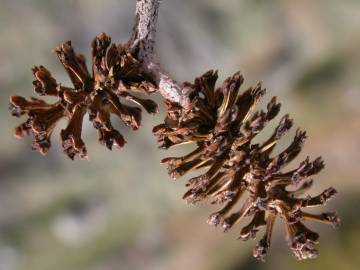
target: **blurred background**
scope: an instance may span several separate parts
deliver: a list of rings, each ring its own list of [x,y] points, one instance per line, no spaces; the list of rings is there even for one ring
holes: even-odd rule
[[[50,69],[59,82],[70,83],[56,56],[50,51],[63,41],[71,40],[77,51],[89,56],[91,39],[103,30],[112,36],[114,42],[125,42],[131,32],[134,18],[135,0],[28,0],[0,0],[0,113],[1,129],[0,152],[0,270],[33,270],[192,269],[201,270],[224,269],[228,270],[247,269],[360,269],[360,215],[358,207],[360,203],[360,50],[360,0],[272,0],[162,0],[157,39],[157,50],[162,66],[180,81],[188,81],[210,69],[218,69],[221,80],[238,70],[244,72],[246,87],[262,81],[268,90],[265,102],[275,94],[283,105],[282,112],[291,114],[296,125],[307,130],[309,138],[298,160],[323,155],[327,168],[315,178],[315,184],[310,194],[315,195],[332,185],[340,192],[336,198],[318,211],[337,209],[344,224],[336,231],[327,225],[309,224],[321,234],[319,259],[298,263],[292,256],[285,241],[281,221],[277,221],[272,247],[265,264],[256,262],[251,254],[256,241],[241,242],[236,240],[241,226],[226,234],[206,224],[207,216],[218,208],[203,204],[196,207],[187,205],[180,199],[185,190],[184,179],[173,182],[159,162],[165,156],[182,154],[190,149],[158,150],[151,129],[164,118],[163,110],[156,116],[143,115],[143,127],[135,133],[120,125],[122,132],[128,142],[124,149],[109,151],[97,143],[97,132],[86,122],[83,137],[88,149],[89,160],[70,160],[61,152],[58,135],[62,124],[53,135],[53,146],[46,157],[31,151],[31,138],[19,141],[13,137],[13,128],[22,121],[10,116],[7,109],[9,95],[33,96],[31,66],[41,64]],[[295,129],[283,139],[280,149],[291,141]],[[155,95],[162,108],[161,97]]]

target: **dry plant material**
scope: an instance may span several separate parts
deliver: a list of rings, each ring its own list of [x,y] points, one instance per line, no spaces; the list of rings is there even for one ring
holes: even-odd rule
[[[274,96],[267,106],[267,110],[254,111],[255,105],[266,92],[259,83],[240,94],[239,89],[243,82],[243,76],[238,72],[226,79],[222,86],[216,88],[217,72],[209,71],[191,83],[183,83],[183,89],[187,98],[181,107],[170,102],[167,103],[167,116],[164,124],[154,127],[161,149],[192,142],[196,144],[196,149],[185,156],[165,158],[162,162],[167,165],[170,176],[175,179],[197,169],[207,168],[206,172],[188,180],[187,185],[190,189],[182,197],[192,204],[207,200],[222,206],[220,210],[210,215],[207,222],[212,225],[221,225],[225,232],[246,217],[252,217],[251,222],[241,229],[239,239],[244,240],[255,238],[260,227],[265,227],[265,233],[253,251],[254,257],[263,261],[270,246],[271,235],[276,217],[280,217],[284,224],[290,248],[297,259],[315,258],[318,254],[314,246],[318,243],[319,236],[304,225],[303,221],[312,220],[337,226],[339,222],[337,214],[333,212],[316,215],[305,212],[305,208],[323,205],[335,195],[336,191],[331,187],[315,197],[307,196],[301,197],[311,186],[313,182],[310,178],[324,168],[321,156],[311,161],[308,156],[295,170],[286,171],[284,167],[298,156],[306,138],[306,133],[300,130],[296,131],[295,137],[290,145],[278,155],[271,155],[278,141],[289,131],[293,124],[288,115],[283,116],[271,136],[260,145],[251,142],[280,111],[280,105]],[[241,198],[245,198],[243,202],[239,202]]]
[[[265,93],[265,89],[259,84],[240,93],[239,89],[243,82],[242,74],[236,73],[227,79],[220,87],[216,87],[217,72],[209,71],[191,83],[179,84],[163,71],[154,60],[154,51],[156,24],[160,0],[136,0],[136,18],[133,34],[126,44],[111,44],[110,37],[103,33],[96,37],[92,44],[92,74],[87,69],[84,56],[75,53],[70,42],[66,42],[54,50],[73,83],[73,88],[66,87],[57,82],[44,66],[33,67],[35,92],[41,96],[50,96],[58,100],[51,104],[36,98],[27,99],[17,96],[10,97],[10,110],[13,115],[19,117],[26,114],[29,118],[15,129],[15,136],[21,138],[31,133],[34,135],[33,149],[45,154],[50,148],[50,138],[58,121],[64,118],[68,120],[68,125],[60,134],[64,151],[72,160],[75,156],[86,157],[87,152],[81,136],[84,116],[88,114],[90,120],[99,133],[99,141],[111,150],[113,146],[121,147],[126,143],[119,131],[114,128],[110,120],[111,115],[116,115],[128,126],[135,130],[139,128],[141,119],[141,108],[124,105],[121,100],[128,100],[141,106],[149,113],[157,113],[157,106],[153,101],[135,96],[131,92],[151,93],[158,91],[165,99],[167,115],[163,124],[156,126],[153,131],[157,137],[161,148],[167,149],[173,146],[193,142],[197,147],[186,156],[165,158],[162,163],[167,164],[170,176],[176,179],[188,172],[202,169],[206,172],[190,179],[187,184],[189,188],[183,198],[192,204],[208,200],[223,207],[209,216],[208,223],[216,226],[221,225],[225,232],[247,217],[252,217],[251,222],[241,229],[239,238],[243,240],[254,238],[262,226],[266,231],[252,253],[258,260],[264,260],[269,248],[275,219],[279,217],[283,221],[289,246],[297,259],[315,258],[318,254],[315,245],[319,240],[319,235],[306,227],[303,222],[311,220],[338,226],[340,220],[335,212],[316,214],[305,212],[306,208],[323,205],[336,194],[336,190],[330,187],[317,196],[303,196],[312,185],[312,177],[325,167],[321,157],[312,160],[308,157],[294,170],[286,171],[285,167],[299,155],[306,138],[306,132],[297,129],[293,142],[276,156],[273,151],[279,140],[289,131],[293,124],[288,115],[283,116],[271,136],[261,145],[252,141],[280,111],[280,105],[274,96],[268,104],[266,110],[255,111],[254,107]]]
[[[43,154],[47,153],[51,145],[50,139],[57,122],[63,118],[68,120],[67,127],[61,131],[60,135],[64,152],[72,159],[76,156],[83,158],[87,156],[86,147],[81,137],[84,117],[87,113],[90,120],[99,133],[99,141],[111,150],[113,146],[120,148],[124,146],[125,140],[118,130],[113,127],[110,119],[112,115],[116,115],[128,126],[134,130],[139,128],[141,121],[141,108],[129,106],[121,102],[121,100],[128,100],[142,107],[149,113],[157,113],[157,105],[152,100],[139,98],[130,92],[135,92],[149,94],[157,90],[152,79],[141,71],[141,64],[130,52],[127,44],[111,44],[111,38],[103,32],[92,41],[92,74],[88,71],[84,56],[75,52],[70,41],[64,43],[54,50],[71,80],[74,87],[66,87],[59,83],[44,66],[33,67],[34,79],[33,84],[35,92],[41,96],[51,96],[58,100],[54,103],[50,104],[34,97],[29,100],[19,96],[10,96],[10,110],[13,116],[19,117],[26,114],[29,118],[15,129],[16,137],[21,138],[32,133],[35,137],[31,148]]]

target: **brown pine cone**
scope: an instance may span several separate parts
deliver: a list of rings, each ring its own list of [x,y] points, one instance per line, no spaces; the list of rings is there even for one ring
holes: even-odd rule
[[[162,160],[168,167],[169,175],[175,179],[191,171],[208,168],[206,172],[189,180],[187,184],[190,188],[182,197],[192,204],[209,199],[215,204],[224,204],[222,209],[210,215],[208,223],[216,226],[221,224],[225,232],[245,217],[252,216],[251,222],[241,229],[239,238],[243,240],[254,238],[260,227],[265,227],[265,234],[255,248],[253,254],[258,259],[263,260],[268,251],[275,218],[279,216],[284,222],[290,247],[297,259],[315,258],[317,254],[314,244],[318,243],[318,234],[309,230],[302,221],[313,220],[337,226],[340,221],[335,212],[316,215],[302,211],[306,207],[323,205],[337,193],[332,187],[315,197],[299,197],[310,188],[313,182],[309,178],[319,172],[325,166],[320,156],[311,162],[309,156],[294,170],[284,171],[285,166],[298,156],[306,138],[306,133],[298,129],[292,143],[284,150],[277,155],[272,155],[274,148],[283,135],[294,125],[288,115],[283,116],[272,135],[264,142],[260,144],[251,142],[280,111],[280,105],[274,96],[268,104],[266,111],[254,111],[254,106],[265,93],[260,84],[239,94],[239,90],[244,78],[237,72],[231,77],[227,78],[221,87],[215,88],[217,72],[209,71],[191,83],[183,83],[183,96],[187,97],[182,106],[167,102],[168,111],[164,123],[155,127],[153,131],[157,137],[161,148],[167,148],[177,145],[194,142],[197,146],[195,150],[183,157],[170,157]],[[239,208],[234,208],[244,194],[248,196]]]
[[[141,120],[141,109],[123,104],[121,100],[128,100],[141,106],[149,113],[157,113],[157,105],[152,100],[140,98],[130,93],[131,91],[149,94],[157,90],[153,81],[141,71],[141,66],[126,44],[111,44],[111,38],[103,32],[92,41],[92,75],[87,69],[84,56],[75,52],[70,41],[64,43],[55,49],[56,54],[67,72],[73,84],[73,88],[66,87],[57,82],[46,68],[42,66],[32,68],[35,79],[33,83],[35,92],[42,96],[51,96],[57,98],[57,102],[50,104],[40,99],[32,98],[28,100],[19,96],[10,96],[10,108],[12,115],[19,117],[25,114],[29,117],[26,121],[15,129],[15,135],[20,138],[31,133],[34,134],[33,149],[43,154],[47,153],[51,145],[50,138],[58,121],[65,117],[68,121],[67,127],[61,131],[62,145],[65,153],[72,159],[77,155],[83,158],[87,156],[85,145],[81,137],[84,116],[88,114],[90,120],[99,133],[99,141],[111,150],[113,145],[121,148],[125,143],[123,136],[112,125],[110,120],[111,114],[115,114],[128,126],[135,130],[139,128]]]

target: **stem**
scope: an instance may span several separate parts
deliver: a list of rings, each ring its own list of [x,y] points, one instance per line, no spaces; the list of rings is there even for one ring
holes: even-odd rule
[[[158,63],[154,59],[155,57],[154,48],[156,32],[156,26],[158,15],[160,0],[137,0],[136,7],[136,20],[131,39],[128,41],[132,50],[137,52],[138,59],[142,63],[144,71],[152,77],[158,86],[161,95],[166,99],[172,102],[181,104],[182,100],[182,87],[165,72],[160,67]]]

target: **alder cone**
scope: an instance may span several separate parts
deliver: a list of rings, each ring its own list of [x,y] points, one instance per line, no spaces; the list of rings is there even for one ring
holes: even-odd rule
[[[19,117],[25,114],[29,117],[27,121],[18,126],[15,130],[15,136],[21,138],[32,133],[34,137],[32,148],[43,154],[47,153],[51,145],[50,137],[58,121],[64,118],[68,121],[67,127],[61,131],[62,146],[66,154],[73,160],[76,155],[83,158],[87,156],[86,148],[81,136],[84,116],[88,114],[90,120],[99,133],[99,141],[111,150],[113,146],[120,148],[126,143],[119,131],[114,128],[110,120],[112,114],[117,116],[128,126],[134,130],[139,128],[141,121],[141,108],[125,105],[121,100],[128,100],[142,107],[149,113],[157,113],[157,106],[152,100],[140,98],[130,92],[150,94],[157,90],[152,79],[142,72],[140,62],[136,59],[136,55],[129,48],[127,44],[111,44],[111,38],[104,33],[100,33],[92,43],[92,74],[88,71],[84,56],[75,52],[70,41],[65,42],[54,50],[72,82],[73,87],[66,87],[56,81],[48,70],[42,66],[34,66],[33,71],[35,78],[33,84],[35,92],[41,96],[51,96],[58,100],[54,103],[50,104],[34,97],[29,100],[19,96],[10,96],[10,110],[13,116]]]
[[[265,89],[259,84],[239,94],[239,90],[244,80],[239,72],[226,79],[222,86],[216,88],[217,72],[209,71],[191,83],[183,83],[183,96],[187,98],[182,102],[182,106],[167,101],[167,115],[163,124],[156,126],[153,131],[158,138],[160,147],[166,149],[173,146],[194,142],[197,148],[186,156],[165,158],[162,162],[166,164],[170,176],[175,179],[191,171],[207,168],[206,172],[187,181],[188,190],[182,197],[192,204],[207,200],[224,206],[220,210],[210,215],[208,223],[216,226],[221,225],[226,232],[244,218],[252,215],[250,223],[241,229],[239,239],[246,240],[254,238],[261,227],[265,227],[265,233],[252,253],[257,259],[264,260],[270,246],[271,235],[276,217],[279,216],[284,223],[290,248],[297,259],[315,258],[318,254],[314,246],[318,243],[319,235],[306,227],[303,222],[307,220],[313,220],[337,226],[339,222],[336,212],[324,213],[317,215],[305,212],[304,208],[322,205],[336,194],[336,190],[331,187],[316,197],[302,196],[312,185],[311,177],[323,169],[324,165],[321,156],[311,161],[308,156],[295,170],[285,171],[285,166],[298,156],[306,138],[305,131],[297,130],[292,143],[284,150],[277,155],[272,155],[274,148],[283,135],[289,131],[293,124],[288,115],[283,116],[271,136],[261,144],[252,143],[253,138],[272,120],[279,114],[280,105],[274,96],[267,106],[267,110],[254,111],[255,105],[265,93]],[[247,195],[244,202],[237,208],[238,200]]]

